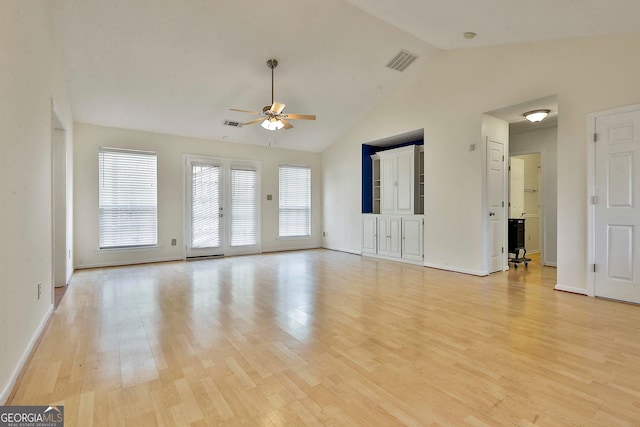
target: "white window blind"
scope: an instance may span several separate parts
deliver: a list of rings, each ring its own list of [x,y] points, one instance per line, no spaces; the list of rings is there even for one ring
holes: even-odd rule
[[[192,163],[192,201],[191,248],[208,248],[220,246],[220,226],[221,220],[220,216],[222,213],[220,209],[220,182],[221,168],[215,165]]]
[[[254,170],[232,169],[231,170],[231,207],[230,230],[230,246],[245,246],[257,244],[257,220],[258,216],[257,207],[257,172]]]
[[[99,148],[99,240],[100,248],[112,248],[157,245],[157,155],[152,152],[145,152]]]
[[[311,220],[311,176],[309,167],[293,166],[280,166],[279,171],[279,237],[286,237],[310,236]]]

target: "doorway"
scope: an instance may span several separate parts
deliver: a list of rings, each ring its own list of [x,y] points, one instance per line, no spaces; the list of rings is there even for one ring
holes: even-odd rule
[[[71,255],[67,245],[67,155],[66,132],[62,122],[60,113],[54,101],[52,107],[52,177],[52,270],[53,288],[67,287],[68,274],[67,261]],[[52,293],[52,303],[54,297]]]
[[[544,236],[542,232],[544,220],[543,198],[542,191],[541,152],[529,154],[510,156],[509,179],[509,218],[520,219],[525,219],[525,232],[524,241],[527,254],[540,254],[539,259],[543,259],[542,252]]]

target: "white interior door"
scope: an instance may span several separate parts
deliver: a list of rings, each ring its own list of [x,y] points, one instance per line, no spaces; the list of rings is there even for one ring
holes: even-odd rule
[[[222,218],[224,214],[222,202],[223,174],[221,165],[217,163],[209,163],[204,161],[189,159],[186,165],[187,169],[186,208],[186,257],[192,257],[211,256],[224,254]]]
[[[596,118],[597,139],[595,153],[595,169],[597,202],[595,208],[595,295],[610,298],[632,302],[640,303],[640,281],[638,275],[640,264],[638,240],[640,221],[640,208],[638,204],[640,196],[640,168],[639,164],[640,146],[640,111]]]
[[[510,164],[510,218],[522,218],[524,211],[524,160],[514,157],[510,157]]]
[[[505,226],[504,203],[505,198],[504,149],[504,144],[500,142],[489,139],[487,139],[487,198],[489,225],[488,247],[489,249],[489,273],[503,270],[505,266],[504,233]]]

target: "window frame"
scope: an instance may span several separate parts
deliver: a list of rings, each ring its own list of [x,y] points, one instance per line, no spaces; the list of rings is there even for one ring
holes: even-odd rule
[[[158,157],[157,152],[124,148],[98,147],[98,240],[98,247],[99,251],[121,251],[144,250],[158,248],[158,210]],[[153,242],[128,244],[122,241],[116,244],[111,244],[107,245],[103,240],[103,210],[105,209],[103,205],[103,183],[105,170],[103,164],[103,153],[118,153],[148,156],[153,157],[154,163],[154,170],[155,176],[153,180],[153,187],[155,190],[154,211],[154,218],[152,222],[154,227],[153,236]]]
[[[278,239],[309,239],[312,235],[312,220],[313,216],[312,207],[312,173],[311,166],[307,165],[287,164],[280,164],[278,168]],[[308,212],[308,223],[307,234],[291,234],[283,235],[282,232],[282,195],[282,169],[298,169],[307,171],[308,175],[308,206],[305,208]]]

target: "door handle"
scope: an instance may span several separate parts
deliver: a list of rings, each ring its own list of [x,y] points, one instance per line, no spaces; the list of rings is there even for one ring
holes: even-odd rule
[[[495,212],[491,212],[490,210],[489,215],[490,216],[494,216],[497,214]]]

